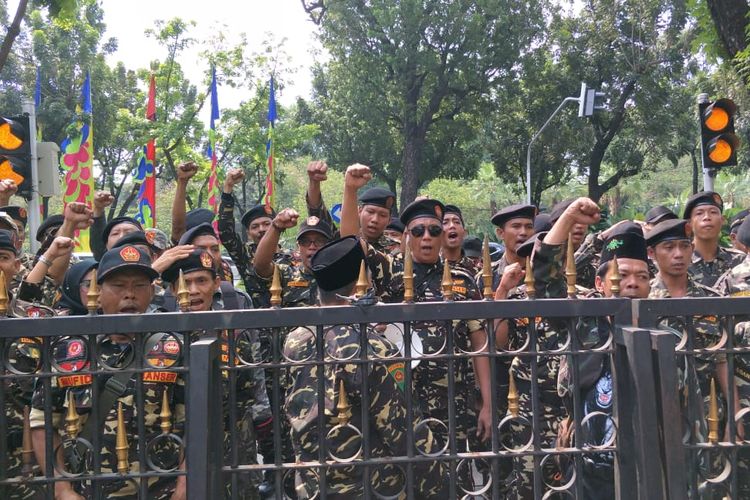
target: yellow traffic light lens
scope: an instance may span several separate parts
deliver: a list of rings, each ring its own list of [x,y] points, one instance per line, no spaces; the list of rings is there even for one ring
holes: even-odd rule
[[[23,140],[16,136],[12,131],[10,123],[5,122],[5,123],[0,124],[0,148],[8,150],[14,150],[19,148],[23,144]]]
[[[730,118],[728,112],[722,107],[714,106],[707,111],[705,118],[705,126],[710,130],[716,132],[724,130],[729,123]]]
[[[718,139],[711,147],[708,155],[712,162],[717,163],[723,163],[729,160],[732,154],[733,150],[732,146],[726,140],[722,139]]]
[[[25,178],[14,171],[10,162],[6,159],[0,159],[0,180],[10,179],[14,181],[17,186],[20,186],[23,182]]]

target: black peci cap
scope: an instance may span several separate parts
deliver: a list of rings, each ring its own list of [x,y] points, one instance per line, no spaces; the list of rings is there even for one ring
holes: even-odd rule
[[[330,225],[326,221],[314,216],[310,216],[302,223],[298,231],[297,240],[299,241],[304,234],[311,232],[316,232],[324,236],[329,240],[333,239],[333,231]]]
[[[213,211],[206,208],[196,208],[186,213],[185,219],[185,223],[186,231],[204,223],[212,224],[215,218],[215,215]]]
[[[396,195],[387,189],[376,187],[372,187],[359,196],[359,205],[373,205],[391,210],[395,203],[395,199]]]
[[[204,235],[209,235],[217,237],[216,233],[211,223],[202,223],[185,232],[178,242],[178,245],[187,245],[192,243],[197,237]]]
[[[64,216],[61,214],[55,214],[46,218],[40,225],[36,233],[35,238],[37,242],[43,243],[45,239],[45,234],[50,230],[54,229],[58,229],[63,224],[64,220]]]
[[[438,200],[427,198],[416,200],[405,207],[400,216],[401,221],[406,227],[411,220],[422,217],[428,217],[436,219],[442,223],[443,216],[445,212],[445,206]]]
[[[501,228],[507,221],[518,218],[522,218],[534,220],[538,212],[537,207],[533,205],[523,204],[514,204],[506,207],[498,211],[491,219],[492,224]]]
[[[673,240],[682,240],[684,239],[691,240],[693,235],[692,228],[688,220],[682,219],[670,219],[659,223],[648,232],[646,236],[646,242],[647,246],[652,247],[664,241]]]
[[[215,263],[211,254],[204,250],[200,249],[196,249],[186,257],[176,261],[162,273],[162,280],[173,284],[178,280],[180,271],[182,271],[183,275],[197,271],[209,271],[215,277],[217,276]]]
[[[702,205],[710,205],[718,207],[720,211],[723,211],[723,202],[722,198],[718,193],[711,191],[703,191],[692,195],[688,198],[683,215],[683,219],[690,219],[693,209]]]
[[[271,207],[267,207],[264,205],[257,205],[246,211],[243,215],[241,219],[241,224],[246,228],[256,219],[260,218],[265,217],[272,219],[276,216],[276,212]]]
[[[123,247],[113,248],[105,253],[100,260],[98,268],[97,281],[100,284],[109,276],[116,272],[126,270],[133,270],[145,273],[152,280],[156,279],[160,274],[151,267],[152,262],[150,256],[145,252],[135,246],[125,246]]]
[[[362,262],[365,256],[359,239],[353,235],[331,242],[319,249],[311,259],[311,269],[319,287],[325,291],[333,291],[353,283],[357,280]]]
[[[612,232],[605,241],[601,253],[600,265],[610,261],[614,258],[626,258],[635,259],[647,262],[648,260],[646,241],[641,226],[633,222],[628,221],[614,228]]]
[[[112,219],[105,227],[102,234],[103,241],[105,245],[111,232],[116,225],[123,223],[127,223],[132,225],[136,227],[139,231],[143,231],[143,227],[139,221],[132,217],[126,216],[122,217],[117,217]]]

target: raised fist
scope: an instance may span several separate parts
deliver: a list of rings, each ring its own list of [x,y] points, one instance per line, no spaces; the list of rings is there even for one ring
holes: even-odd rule
[[[244,180],[245,174],[242,168],[231,168],[226,174],[224,182],[224,193],[231,193],[235,185],[236,185]]]
[[[279,212],[273,220],[273,224],[276,228],[283,229],[281,230],[291,228],[297,225],[299,214],[293,209],[289,208],[285,208]]]
[[[71,254],[75,246],[73,240],[70,238],[62,236],[56,236],[44,254],[47,259],[51,261]]]
[[[114,196],[110,193],[106,191],[97,191],[94,196],[93,206],[94,212],[100,215],[103,214],[104,209],[109,206],[114,202]]]
[[[89,228],[93,222],[93,211],[83,203],[77,202],[71,202],[66,205],[64,211],[64,216],[65,220],[73,225],[75,230],[76,229],[80,230]]]
[[[581,197],[574,201],[565,211],[563,215],[565,218],[574,224],[580,224],[589,225],[596,224],[600,219],[600,209],[598,205],[590,199],[585,197]]]
[[[7,205],[10,199],[17,191],[18,187],[13,180],[9,179],[0,180],[0,206],[4,206]]]
[[[198,166],[192,161],[188,161],[179,165],[176,170],[177,178],[178,181],[187,181],[191,178],[196,174],[198,170]]]
[[[507,293],[519,284],[525,275],[524,270],[518,262],[516,262],[505,267],[499,284],[495,292],[495,300],[503,300],[507,298]]]
[[[307,172],[310,182],[317,182],[319,183],[327,180],[327,164],[323,161],[313,161],[308,163],[307,168]]]
[[[372,178],[372,174],[369,167],[361,164],[355,164],[348,167],[345,174],[345,186],[358,189],[366,185]]]

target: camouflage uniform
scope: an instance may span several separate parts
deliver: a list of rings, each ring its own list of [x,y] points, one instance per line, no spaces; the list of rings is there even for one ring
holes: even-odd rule
[[[592,233],[588,234],[581,245],[576,251],[574,256],[576,265],[576,270],[577,276],[576,280],[578,285],[587,289],[592,289],[595,285],[595,279],[599,264],[603,243],[599,233]]]
[[[750,407],[750,354],[743,353],[734,355],[734,382],[738,390],[739,400],[735,404],[735,413],[746,407]],[[750,449],[746,448],[741,448],[738,452],[738,470],[736,474],[738,481],[738,498],[750,498]],[[735,347],[750,348],[750,322],[745,321],[737,324],[735,330]],[[750,435],[750,426],[744,425],[744,439],[748,439]]]
[[[350,406],[350,424],[359,429],[364,415],[369,415],[370,422],[369,429],[370,456],[375,457],[407,456],[406,428],[410,425],[415,426],[419,420],[419,411],[415,407],[413,423],[406,422],[406,405],[403,393],[404,363],[380,361],[366,365],[341,363],[326,364],[322,369],[325,390],[324,429],[319,429],[318,382],[321,368],[312,364],[290,366],[290,371],[294,382],[287,392],[285,410],[291,425],[291,433],[297,461],[308,462],[318,461],[321,442],[335,456],[345,459],[354,456],[362,443],[359,438],[353,438],[345,428],[328,434],[339,421],[336,406],[340,399],[339,381],[343,381]],[[399,466],[387,465],[372,468],[369,478],[362,476],[363,468],[357,466],[353,465],[342,468],[331,468],[326,471],[327,496],[332,499],[358,498],[362,496],[364,485],[369,484],[372,491],[382,495],[397,495],[405,485],[405,473]],[[325,331],[325,360],[355,358],[361,346],[359,327],[339,325]],[[436,498],[445,494],[443,463],[435,461],[413,465],[417,498]],[[316,339],[307,328],[299,328],[289,333],[284,346],[284,354],[290,359],[316,359]],[[382,359],[398,355],[398,350],[386,340],[371,332],[368,336],[368,356],[369,360]],[[311,498],[319,493],[319,481],[309,469],[297,471],[296,484],[297,498]],[[428,428],[423,427],[415,436],[415,444],[423,453],[434,453],[439,447]],[[362,408],[362,380],[367,376],[369,390],[368,407]]]
[[[183,375],[167,369],[181,365],[183,345],[181,334],[154,333],[147,338],[144,350],[144,366],[158,370],[143,373],[143,417],[146,434],[143,439],[146,444],[161,434],[159,414],[161,412],[163,393],[167,391],[170,408],[173,414],[172,433],[182,437],[185,414],[185,388]],[[51,390],[52,422],[45,422],[43,409],[45,396],[42,384],[38,382],[32,397],[31,428],[40,428],[51,423],[58,430],[64,427],[64,414],[67,410],[70,392],[74,396],[82,430],[91,413],[92,375],[74,373],[88,368],[88,345],[82,339],[72,337],[64,340],[58,345],[53,354],[59,366],[66,374],[61,373],[51,379]],[[115,451],[117,420],[117,404],[122,403],[129,448],[130,472],[139,472],[141,465],[138,461],[138,420],[136,408],[136,378],[132,375],[126,384],[125,391],[106,412],[103,429],[94,430],[101,433],[101,472],[116,472],[117,460]],[[104,338],[99,346],[101,363],[113,369],[126,367],[133,355],[134,344],[121,344],[110,338]],[[126,498],[137,498],[136,481],[113,479],[100,483],[103,497]],[[168,499],[174,490],[175,478],[149,477],[149,498]],[[155,463],[162,463],[169,467],[177,467],[179,463],[174,448],[165,445],[165,440],[160,440],[161,444],[149,455]],[[92,496],[91,484],[72,482],[75,489],[85,496]],[[70,470],[70,453],[74,446],[66,445],[66,469]],[[97,386],[104,387],[104,381],[109,377],[98,375]]]
[[[716,257],[712,262],[705,261],[697,251],[693,251],[692,262],[688,271],[694,281],[708,287],[713,288],[721,294],[726,294],[725,274],[730,272],[734,267],[743,262],[745,258],[745,254],[732,249],[726,249],[719,246]]]
[[[61,296],[61,291],[59,287],[47,274],[41,283],[29,283],[22,280],[17,288],[13,290],[18,293],[19,299],[28,302],[36,303],[51,308],[55,307]]]
[[[741,296],[750,296],[750,255],[747,255],[744,259],[727,273],[725,275],[723,282],[724,286],[724,290],[728,296],[738,297]]]
[[[493,293],[497,288],[501,280],[505,268],[510,265],[507,261],[505,253],[499,259],[491,264],[492,278],[492,285]],[[482,274],[483,270],[480,268],[474,273],[476,285],[479,290],[483,290],[484,284]]]

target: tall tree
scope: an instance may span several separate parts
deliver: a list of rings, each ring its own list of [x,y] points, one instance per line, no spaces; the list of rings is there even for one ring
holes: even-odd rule
[[[481,155],[472,154],[471,139],[475,136],[480,98],[505,79],[512,77],[514,64],[540,28],[543,17],[539,3],[513,0],[478,2],[474,0],[375,0],[367,2],[352,0],[332,0],[308,2],[302,4],[320,24],[320,39],[331,55],[331,61],[318,76],[316,98],[325,110],[321,138],[341,160],[370,162],[376,173],[394,187],[397,179],[402,182],[401,205],[413,200],[421,183],[439,175],[464,175],[476,172]],[[325,132],[335,127],[339,128],[332,137]],[[362,155],[354,158],[346,153]]]

